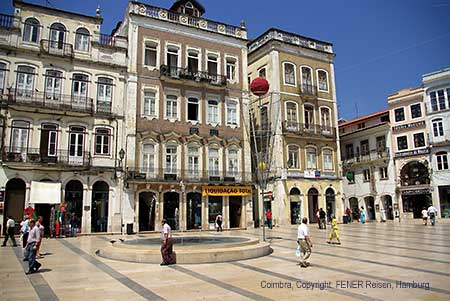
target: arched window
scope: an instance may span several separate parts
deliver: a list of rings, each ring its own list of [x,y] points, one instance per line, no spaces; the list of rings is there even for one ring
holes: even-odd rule
[[[49,46],[50,48],[63,49],[63,47],[65,40],[65,36],[66,30],[65,26],[59,23],[53,23],[50,27],[50,32],[49,39],[50,41]]]
[[[334,169],[333,166],[333,153],[331,149],[324,149],[322,152],[323,156],[323,160],[324,168],[325,171],[330,171]]]
[[[316,170],[317,168],[317,153],[315,148],[313,147],[307,147],[306,150],[306,169],[311,170]]]
[[[302,93],[307,94],[313,94],[313,87],[312,70],[310,67],[304,66],[302,67],[301,68],[301,73],[302,77],[301,88]]]
[[[295,169],[299,169],[299,150],[298,146],[293,145],[289,145],[291,146],[288,146],[288,156],[287,167],[290,168]]]
[[[188,145],[188,159],[187,174],[190,179],[195,180],[199,180],[200,178],[200,164],[199,145],[196,143],[192,143]]]
[[[89,77],[87,75],[81,74],[73,74],[72,83],[72,96],[74,101],[77,102],[81,102],[85,103],[87,101]]]
[[[310,105],[304,105],[304,128],[309,130],[313,130],[314,128],[314,106]]]
[[[142,172],[146,173],[147,174],[155,174],[155,145],[152,143],[144,143],[142,146]]]
[[[104,113],[111,113],[112,109],[112,105],[113,85],[113,80],[109,78],[101,77],[98,79],[97,88],[97,112]]]
[[[17,87],[17,96],[25,97],[30,98],[28,97],[32,97],[34,89],[35,69],[35,68],[27,66],[18,66],[17,71],[17,79],[16,83]]]
[[[285,63],[283,64],[284,68],[284,83],[290,85],[295,85],[296,83],[295,69],[295,65],[291,63]]]
[[[318,87],[319,91],[329,92],[328,91],[328,74],[326,71],[322,70],[318,70],[317,73]]]
[[[25,20],[24,24],[23,41],[29,42],[36,43],[38,42],[39,36],[40,24],[38,20],[34,18],[29,18]]]
[[[86,52],[89,51],[89,45],[90,35],[89,31],[85,28],[78,28],[75,35],[75,50],[82,51]]]
[[[220,163],[219,154],[219,148],[213,146],[209,148],[208,152],[209,162],[208,160],[209,166],[209,176],[211,177],[215,177],[219,176]]]
[[[298,128],[298,116],[297,103],[293,102],[286,102],[286,125],[287,129],[297,130]]]
[[[436,157],[437,169],[440,170],[447,170],[449,169],[448,156],[447,152],[438,152],[437,154],[436,152]]]
[[[320,110],[321,125],[322,131],[325,131],[330,132],[331,130],[331,118],[330,109],[326,107],[321,107]]]

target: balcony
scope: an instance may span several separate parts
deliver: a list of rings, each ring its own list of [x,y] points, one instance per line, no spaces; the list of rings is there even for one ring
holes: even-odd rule
[[[389,159],[390,157],[389,149],[388,148],[384,148],[384,149],[375,150],[371,150],[370,152],[363,154],[351,156],[343,156],[342,159],[343,163],[347,165],[352,165],[363,164],[371,162],[377,162],[381,160]]]
[[[89,168],[91,159],[90,152],[86,152],[84,151],[80,153],[72,152],[72,153],[67,150],[54,150],[53,154],[47,149],[45,150],[37,148],[33,148],[10,146],[4,146],[2,154],[2,158],[3,162],[16,163],[20,163],[38,165],[45,167],[74,168]]]
[[[20,27],[20,19],[17,17],[13,15],[0,14],[0,29],[8,30],[19,29]]]
[[[68,43],[64,43],[60,41],[42,40],[41,41],[41,51],[47,54],[52,55],[60,56],[64,57],[68,57],[72,58],[74,53],[73,50],[73,45]]]
[[[335,138],[336,136],[336,128],[334,127],[325,126],[314,124],[304,124],[295,122],[287,121],[283,121],[283,133],[291,133],[296,135],[313,137],[316,136],[316,137]]]
[[[317,97],[318,93],[317,87],[313,85],[309,84],[302,84],[304,83],[300,84],[300,95],[307,98],[313,98]]]
[[[112,103],[109,101],[97,101],[96,111],[97,115],[103,115],[108,116],[113,114],[112,109]]]
[[[225,76],[216,74],[212,74],[207,72],[196,71],[192,71],[187,68],[171,67],[172,66],[162,65],[160,68],[160,75],[161,79],[168,79],[178,81],[184,81],[196,84],[203,85],[208,85],[218,87],[225,87],[227,84],[227,80]]]
[[[9,105],[18,105],[41,109],[64,111],[93,114],[93,102],[92,98],[84,97],[78,97],[70,95],[51,93],[51,94],[43,92],[20,89],[9,89],[2,97],[2,102],[5,102]]]

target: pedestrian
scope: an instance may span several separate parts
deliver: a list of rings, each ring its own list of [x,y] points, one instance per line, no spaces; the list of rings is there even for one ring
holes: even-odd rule
[[[424,225],[426,226],[428,221],[428,212],[426,208],[424,206],[423,209],[421,213],[422,213],[422,217]]]
[[[320,208],[319,211],[319,229],[326,229],[326,212],[322,209],[324,208]]]
[[[20,232],[22,236],[22,248],[25,249],[26,247],[27,242],[30,229],[29,224],[29,216],[25,214],[24,219],[21,223],[21,227]]]
[[[365,213],[364,208],[365,207],[361,206],[360,215],[360,220],[362,224],[365,224]]]
[[[305,268],[310,265],[310,263],[306,261],[309,259],[313,245],[309,236],[307,226],[308,220],[306,217],[302,219],[302,223],[299,225],[298,230],[298,236],[297,234],[298,239],[297,242],[299,246],[302,256],[300,256],[300,266]]]
[[[29,274],[37,272],[41,266],[41,265],[37,260],[36,262],[36,257],[38,245],[41,240],[40,234],[41,232],[38,225],[37,224],[34,220],[30,220],[29,225],[31,229],[29,234],[26,248],[26,252],[28,261],[29,268],[26,274]]]
[[[347,223],[350,223],[352,220],[351,213],[352,213],[349,207],[347,207],[345,211],[345,213],[347,217]]]
[[[40,239],[38,243],[37,242],[36,254],[37,258],[42,258],[40,251],[42,243],[42,242],[44,235],[44,226],[42,225],[43,219],[43,217],[41,216],[39,216],[37,222],[36,220],[36,225],[39,229],[40,231]]]
[[[7,222],[6,221],[5,238],[3,242],[2,247],[5,247],[8,240],[10,238],[13,244],[13,248],[17,246],[14,235],[15,226],[15,222],[11,215],[10,217],[9,215]]]
[[[161,266],[166,265],[171,265],[176,263],[175,253],[173,253],[173,242],[171,229],[169,225],[167,223],[166,219],[162,219],[162,227],[163,225],[161,236],[161,242],[162,240],[161,249],[161,253],[163,262],[160,264]]]
[[[432,205],[430,205],[427,211],[428,215],[430,218],[431,225],[434,226],[435,224],[437,212],[437,209]]]
[[[381,222],[386,222],[386,211],[383,206],[380,210],[381,220]]]
[[[272,213],[270,209],[269,208],[266,212],[266,216],[267,224],[270,230],[271,228],[272,230],[273,225],[272,227]]]
[[[336,238],[337,240],[337,244],[341,244],[339,237],[338,230],[338,226],[337,221],[335,217],[336,216],[332,216],[332,222],[331,220],[332,229],[329,235],[329,240],[326,242],[330,244],[333,238]]]
[[[71,235],[72,237],[76,237],[77,230],[78,226],[78,219],[74,212],[71,213],[70,223],[71,231]]]
[[[56,211],[54,206],[52,206],[50,214],[49,228],[50,232],[50,237],[52,238],[56,237],[55,227]]]
[[[217,232],[222,232],[223,229],[222,228],[223,218],[221,214],[219,213],[216,217],[215,223],[216,223]]]

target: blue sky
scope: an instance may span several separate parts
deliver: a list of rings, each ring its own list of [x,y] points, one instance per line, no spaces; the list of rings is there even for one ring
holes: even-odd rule
[[[199,0],[205,6],[207,18],[235,25],[239,24],[243,18],[246,22],[250,38],[255,38],[269,27],[275,27],[318,39],[332,42],[336,53],[335,68],[339,116],[348,119],[357,117],[356,108],[359,116],[387,108],[387,96],[402,88],[421,86],[421,76],[426,73],[450,67],[450,0],[325,0],[317,1],[295,0]],[[104,20],[102,32],[108,33],[123,16],[128,0],[50,0],[52,7],[93,15],[99,2]],[[169,7],[175,0],[141,0],[143,2],[162,7]],[[12,13],[12,0],[0,0],[0,12]],[[32,3],[45,4],[46,0],[25,0]]]

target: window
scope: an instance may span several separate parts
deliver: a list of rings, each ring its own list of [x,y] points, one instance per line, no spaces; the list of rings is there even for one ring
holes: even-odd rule
[[[239,163],[238,150],[236,149],[232,149],[228,150],[228,176],[235,177],[239,176],[238,175],[239,169]]]
[[[370,151],[369,146],[369,141],[367,140],[362,140],[360,143],[360,148],[361,154],[362,156],[369,155]]]
[[[89,44],[90,34],[88,30],[84,28],[78,28],[75,35],[75,50],[83,51],[85,52],[89,51]]]
[[[302,93],[311,94],[313,94],[313,88],[312,73],[311,68],[307,67],[301,67],[301,72],[302,78],[301,89]]]
[[[284,66],[284,80],[285,84],[291,85],[295,85],[296,84],[295,73],[295,65],[294,65],[290,63],[285,63]]]
[[[261,129],[266,130],[269,128],[269,120],[268,107],[266,106],[262,106],[260,109],[260,123]]]
[[[436,120],[432,120],[433,130],[433,136],[436,137],[440,137],[444,136],[443,123],[442,119],[434,119]]]
[[[166,148],[166,166],[165,164],[166,171],[164,172],[171,174],[176,174],[177,164],[177,146],[173,145],[168,145]]]
[[[450,88],[448,88],[447,91],[447,96],[448,106],[450,109]]]
[[[219,176],[219,149],[215,148],[209,148],[209,175],[212,176]]]
[[[261,68],[258,72],[258,76],[262,78],[266,78],[267,76],[266,72],[266,68]]]
[[[187,107],[187,120],[190,121],[199,121],[199,100],[196,98],[190,98],[192,97],[188,98]]]
[[[287,166],[288,168],[299,169],[299,151],[297,146],[289,146],[288,149],[288,157]]]
[[[195,50],[188,50],[187,55],[187,68],[189,73],[192,74],[196,74],[199,70],[199,52]]]
[[[346,150],[346,158],[349,159],[353,158],[354,157],[353,144],[347,144],[345,148]]]
[[[438,98],[439,110],[444,110],[446,108],[445,99],[444,90],[438,90],[437,93]]]
[[[177,106],[178,98],[176,95],[167,95],[166,98],[166,118],[177,119],[178,115],[177,109],[178,110]]]
[[[207,122],[212,124],[214,125],[219,123],[219,105],[217,100],[209,100],[208,103],[208,111],[207,118],[208,118]]]
[[[46,159],[45,156],[50,156],[52,157],[56,156],[57,152],[57,147],[58,125],[55,125],[57,124],[43,123],[41,129],[41,130],[40,153],[44,160]]]
[[[53,70],[47,70],[45,76],[45,99],[48,100],[52,100],[59,101],[61,98],[62,76],[62,72]]]
[[[88,88],[88,81],[89,79],[87,75],[79,74],[74,74],[72,80],[72,96],[74,100],[74,101],[81,102],[85,102],[87,98]]]
[[[407,136],[399,136],[401,137],[397,137],[397,144],[398,150],[404,150],[408,149],[408,145]]]
[[[155,144],[145,143],[142,147],[142,160],[143,164],[142,169],[143,167],[143,172],[150,173],[154,173],[155,171]]]
[[[26,121],[13,121],[12,123],[11,134],[11,147],[10,151],[14,153],[26,153],[28,145],[28,140],[30,128],[30,123]]]
[[[395,117],[395,121],[397,122],[400,122],[405,120],[405,117],[404,108],[398,108],[394,110]]]
[[[178,68],[179,64],[178,59],[179,61],[179,48],[174,46],[169,46],[167,49],[167,63],[170,75],[170,76],[174,77],[178,77],[179,75],[179,70]]]
[[[305,129],[313,129],[314,119],[314,107],[313,107],[309,105],[305,105],[304,108],[304,125]]]
[[[113,80],[108,78],[101,77],[98,79],[97,98],[97,111],[99,112],[110,113],[112,110],[112,102],[113,84]]]
[[[227,58],[226,61],[226,75],[228,80],[231,81],[236,81],[236,59],[232,58]]]
[[[213,54],[208,54],[207,61],[207,70],[209,75],[218,75],[218,56]]]
[[[155,42],[147,41],[145,42],[144,57],[144,65],[147,66],[155,68],[157,67],[158,44]]]
[[[39,21],[34,18],[29,18],[25,20],[24,24],[23,41],[35,43],[38,43],[39,39],[40,24]]]
[[[357,127],[359,128],[357,129],[361,129],[365,128],[365,122],[360,122],[362,123],[358,123]]]
[[[387,167],[380,167],[379,170],[379,175],[381,180],[383,180],[388,179],[388,171]]]
[[[95,154],[98,155],[109,155],[110,153],[111,136],[111,132],[109,129],[105,128],[97,128],[95,131]]]
[[[148,91],[144,91],[144,97],[143,106],[144,104],[143,112],[143,116],[156,117],[156,94],[154,91],[150,91],[146,90]]]
[[[430,100],[432,111],[438,111],[438,105],[437,101],[436,92],[434,91],[430,93]]]
[[[7,73],[6,64],[4,63],[0,63],[0,94],[3,94],[4,90],[6,86],[6,82],[5,84],[6,78],[6,71]]]
[[[422,147],[426,146],[425,145],[425,142],[424,133],[416,133],[418,134],[414,134],[414,144],[415,148]]]
[[[325,170],[333,170],[333,155],[332,150],[326,149],[324,150],[323,151],[324,169]]]
[[[438,170],[449,170],[448,157],[446,152],[440,152],[436,154],[436,156],[437,166]]]
[[[17,73],[17,94],[18,96],[27,97],[32,97],[34,89],[34,87],[35,69],[31,67],[25,66],[18,66]]]
[[[330,110],[331,109],[322,107],[321,109],[320,107],[321,124],[322,130],[331,131],[331,117]]]
[[[307,164],[306,168],[309,169],[316,169],[317,167],[317,160],[316,149],[310,147],[306,149],[306,156]]]
[[[364,182],[366,182],[370,181],[371,178],[370,171],[369,169],[365,169],[363,170]]]
[[[61,51],[64,47],[66,29],[65,26],[59,23],[55,23],[51,25],[50,30],[49,41],[50,39],[49,46],[50,48],[57,49],[61,49]]]
[[[86,132],[84,127],[78,126],[71,126],[69,129],[69,164],[74,165],[82,165],[85,159],[86,154],[84,150],[85,144],[84,146]]]
[[[383,151],[387,150],[386,149],[386,137],[384,136],[380,136],[376,137],[376,144],[377,150],[378,152]]]
[[[422,117],[422,115],[421,104],[414,104],[410,106],[411,114],[412,119]]]
[[[188,149],[188,175],[193,178],[198,179],[200,175],[199,166],[199,148],[196,146],[189,146]]]
[[[328,91],[328,79],[327,72],[323,70],[318,70],[317,75],[318,73],[318,85],[319,91]]]
[[[237,125],[237,102],[235,101],[228,101],[227,104],[227,125]]]
[[[297,130],[298,126],[298,118],[297,107],[297,103],[291,102],[287,102],[286,105],[286,116],[287,128]]]

